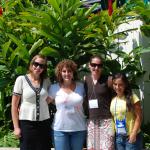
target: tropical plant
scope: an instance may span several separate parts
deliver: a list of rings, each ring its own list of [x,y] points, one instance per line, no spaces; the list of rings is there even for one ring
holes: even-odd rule
[[[0,135],[0,147],[18,147],[19,145],[19,140],[17,140],[12,131],[13,130],[8,129],[6,133],[6,130],[2,130],[0,129],[1,134]]]
[[[133,1],[135,0],[130,0],[127,4],[127,11],[131,12],[131,9],[136,15],[136,19],[139,19],[143,21],[143,25],[141,26],[141,30],[145,35],[150,37],[150,14],[149,16],[150,12],[150,4],[144,4],[143,1],[139,0]]]
[[[29,60],[34,54],[40,53],[47,56],[49,60],[48,65],[49,70],[48,71],[53,83],[54,79],[54,66],[61,60],[67,58],[74,60],[79,65],[79,72],[87,71],[86,64],[92,54],[101,54],[106,61],[105,73],[107,74],[122,70],[130,75],[132,81],[135,82],[135,78],[142,73],[141,67],[139,63],[140,52],[140,48],[135,49],[129,53],[123,52],[118,48],[120,43],[116,43],[116,39],[126,37],[126,34],[129,30],[117,33],[115,31],[120,24],[140,17],[136,9],[140,0],[136,0],[134,6],[132,1],[120,8],[115,7],[112,16],[109,16],[107,10],[104,10],[96,14],[91,13],[98,6],[95,4],[89,9],[83,7],[82,3],[78,0],[25,0],[9,0],[7,1],[3,1],[2,8],[3,6],[3,13],[0,17],[0,125],[2,130],[6,130],[5,134],[9,136],[10,120],[10,107],[11,95],[15,79],[18,75],[26,73]],[[140,3],[141,13],[145,14],[141,18],[144,20],[149,10],[144,11],[145,6]],[[111,57],[114,53],[115,58]],[[149,23],[146,20],[144,24]]]
[[[150,122],[147,123],[142,125],[143,137],[144,141],[143,139],[143,143],[145,147],[145,149],[150,149],[150,130],[149,125],[150,127]]]

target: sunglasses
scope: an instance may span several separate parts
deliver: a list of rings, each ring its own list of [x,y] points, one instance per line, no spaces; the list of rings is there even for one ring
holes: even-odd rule
[[[45,64],[41,64],[37,62],[33,62],[32,64],[37,68],[39,65],[39,68],[43,69],[47,66]]]
[[[94,68],[96,67],[101,68],[103,67],[103,64],[90,63],[91,67],[95,67]]]

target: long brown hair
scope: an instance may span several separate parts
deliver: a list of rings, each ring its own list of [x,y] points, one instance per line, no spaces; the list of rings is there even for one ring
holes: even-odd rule
[[[118,73],[114,75],[113,76],[112,80],[119,79],[120,79],[124,82],[125,86],[124,94],[126,99],[127,106],[129,110],[129,111],[133,109],[132,100],[132,90],[129,82],[128,79],[124,73]]]
[[[42,80],[46,78],[47,78],[47,57],[40,54],[35,55],[31,60],[28,68],[28,73],[31,73],[32,75],[32,69],[31,69],[33,64],[37,58],[43,58],[41,59],[45,60],[45,66],[43,71],[40,75],[40,77]]]

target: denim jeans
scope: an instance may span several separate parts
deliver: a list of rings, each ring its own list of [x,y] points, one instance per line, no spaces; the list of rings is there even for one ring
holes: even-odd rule
[[[138,133],[140,134],[137,134],[136,141],[133,143],[129,143],[128,138],[128,136],[122,135],[116,135],[116,150],[142,150],[142,140],[143,142],[142,137],[142,133]]]
[[[85,143],[87,131],[80,131],[70,132],[54,131],[54,144],[55,150],[82,150],[83,148],[84,143]]]

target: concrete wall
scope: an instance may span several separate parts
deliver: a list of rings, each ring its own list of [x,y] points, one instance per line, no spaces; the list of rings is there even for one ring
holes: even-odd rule
[[[143,91],[144,95],[143,100],[143,106],[144,122],[145,124],[149,122],[150,122],[150,52],[148,53],[146,53],[142,54],[141,58],[142,58],[141,60],[143,68],[146,72],[143,78],[143,87],[141,87]]]
[[[125,39],[118,39],[119,42],[124,42],[126,43],[122,44],[119,46],[120,48],[121,49],[127,53],[131,52],[130,51],[138,46],[142,46],[143,48],[150,47],[150,38],[146,37],[142,34],[140,30],[140,26],[143,24],[142,21],[138,20],[133,20],[135,21],[130,21],[129,23],[125,23],[119,26],[118,30],[115,32],[127,31],[125,30],[131,29],[135,29],[137,30],[127,32],[127,36],[128,35]],[[144,124],[150,122],[150,86],[150,51],[149,53],[147,52],[148,53],[143,53],[141,56],[141,60],[140,60],[143,68],[146,72],[145,75],[136,83],[139,85],[140,89],[138,92],[140,97],[142,101],[143,108],[143,112]]]

